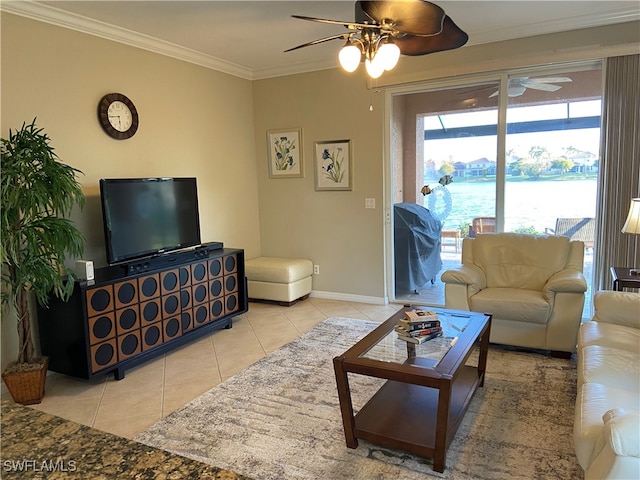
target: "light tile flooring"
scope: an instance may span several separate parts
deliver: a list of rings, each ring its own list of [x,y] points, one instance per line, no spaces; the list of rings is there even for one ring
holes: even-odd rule
[[[331,315],[377,321],[384,321],[400,308],[401,304],[377,305],[313,298],[309,298],[290,307],[259,303],[249,303],[249,312],[235,318],[233,328],[217,331],[191,343],[125,372],[125,379],[117,381],[110,375],[90,382],[51,372],[47,377],[46,394],[41,404],[35,405],[36,409],[127,438],[131,438],[180,407],[313,327]],[[3,384],[2,396],[10,397]]]

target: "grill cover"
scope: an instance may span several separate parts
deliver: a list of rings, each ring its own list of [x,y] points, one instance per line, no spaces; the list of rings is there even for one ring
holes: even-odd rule
[[[441,222],[435,219],[427,208],[413,203],[399,203],[394,206],[395,275],[396,292],[412,292],[423,286],[429,281],[434,281],[442,266],[440,254],[441,248],[441,234],[442,226]]]

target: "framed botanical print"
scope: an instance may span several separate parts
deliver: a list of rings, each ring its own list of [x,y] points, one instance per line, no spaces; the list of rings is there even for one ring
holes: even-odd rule
[[[319,191],[328,190],[352,190],[353,186],[353,165],[351,147],[351,140],[334,140],[328,141],[315,142],[315,190]]]
[[[269,168],[269,178],[282,178],[303,177],[302,134],[301,128],[291,128],[287,129],[269,130],[267,133]]]

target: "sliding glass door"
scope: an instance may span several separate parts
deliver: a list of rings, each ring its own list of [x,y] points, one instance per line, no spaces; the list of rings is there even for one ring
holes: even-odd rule
[[[588,286],[587,298],[590,298],[594,252],[595,219],[600,139],[602,76],[599,64],[553,70],[543,73],[513,75],[509,76],[505,169],[504,230],[525,233],[563,235],[585,242],[585,274]],[[585,317],[589,316],[589,302],[585,302]]]
[[[507,115],[505,195],[504,207],[504,230],[537,233],[554,232],[558,218],[591,218],[595,217],[600,127],[601,97],[601,71],[591,69],[575,71],[567,70],[555,71],[547,76],[532,76],[522,75],[510,76]]]
[[[399,96],[394,99],[395,120],[404,127],[396,129],[397,135],[392,141],[396,146],[393,151],[403,152],[396,159],[393,206],[394,228],[395,298],[407,301],[444,304],[444,290],[440,278],[441,270],[459,265],[462,239],[473,233],[472,219],[495,218],[498,99],[489,94],[499,87],[496,80],[457,87],[450,87]],[[442,244],[436,253],[432,251],[437,244]],[[412,204],[420,207],[405,211]]]
[[[572,236],[586,242],[585,272],[590,286],[595,219],[600,129],[601,92],[602,88],[600,63],[558,66],[551,68],[502,73],[491,79],[429,89],[392,96],[392,190],[392,204],[413,203],[424,206],[442,226],[440,257],[443,269],[426,283],[404,291],[393,286],[396,300],[444,305],[444,289],[439,280],[441,271],[460,264],[461,238],[487,232],[501,231]],[[406,255],[395,247],[392,258]]]

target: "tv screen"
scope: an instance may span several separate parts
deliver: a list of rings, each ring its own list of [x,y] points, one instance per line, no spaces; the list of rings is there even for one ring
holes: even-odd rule
[[[196,178],[141,178],[139,179],[100,179],[100,188],[104,223],[107,258],[110,265],[138,258],[157,254],[172,250],[200,245],[200,230]]]

